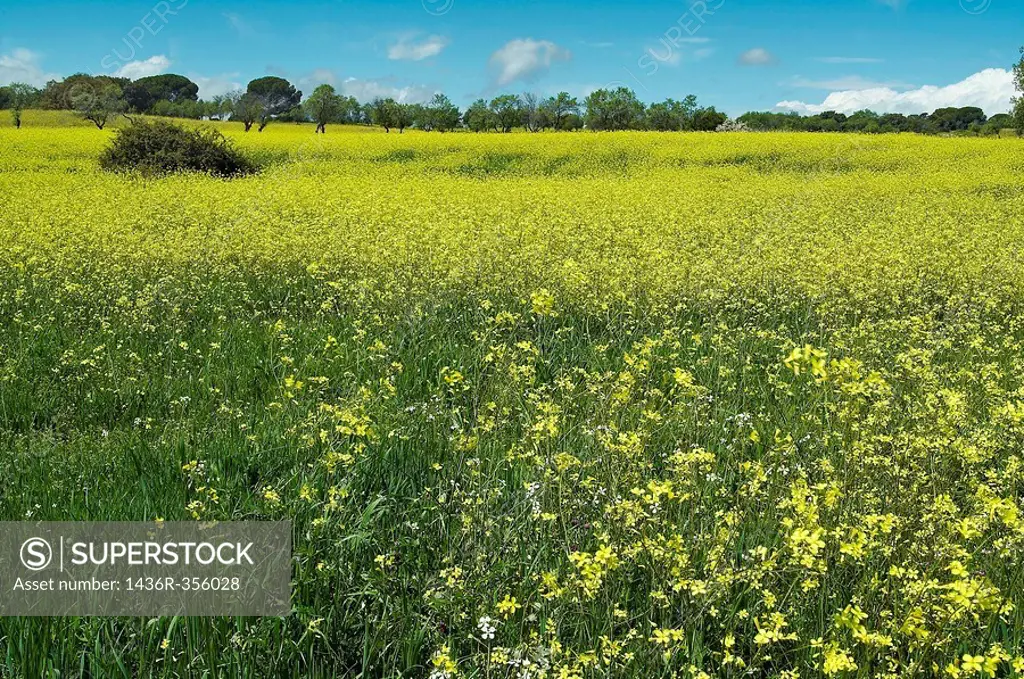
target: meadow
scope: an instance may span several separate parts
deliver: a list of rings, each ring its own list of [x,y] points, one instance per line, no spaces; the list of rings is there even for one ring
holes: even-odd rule
[[[260,134],[220,124],[241,149],[266,165],[261,174],[228,181],[195,175],[148,179],[101,172],[96,160],[112,132],[40,124],[0,132],[0,520],[291,519],[294,523],[293,614],[286,618],[0,618],[0,677],[517,677],[997,677],[1024,675],[1024,458],[1024,142],[1014,139],[779,133],[388,134],[367,128],[273,125]]]

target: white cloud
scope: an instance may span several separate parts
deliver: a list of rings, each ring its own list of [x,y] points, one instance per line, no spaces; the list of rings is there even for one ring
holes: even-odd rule
[[[804,114],[814,114],[830,110],[847,113],[868,109],[881,113],[886,112],[913,114],[928,112],[945,107],[978,106],[990,115],[1007,112],[1015,92],[1012,73],[1004,69],[992,68],[974,74],[959,82],[941,87],[930,85],[902,92],[886,87],[857,90],[844,90],[830,93],[821,104],[811,104],[799,101],[784,101],[777,104],[775,109],[795,111]]]
[[[435,90],[427,87],[415,85],[399,87],[385,82],[370,80],[363,80],[351,77],[341,82],[339,88],[341,93],[346,96],[352,96],[361,102],[368,102],[378,98],[392,98],[401,103],[425,103],[435,94]]]
[[[530,80],[548,70],[557,61],[566,61],[571,59],[571,53],[550,41],[539,41],[528,38],[512,40],[491,55],[490,62],[491,69],[494,73],[494,81],[497,86],[504,86],[519,80]]]
[[[831,91],[854,90],[864,90],[886,88],[904,90],[913,88],[914,85],[896,81],[878,82],[854,75],[828,80],[812,80],[800,77],[793,78],[789,84],[796,87],[827,90]]]
[[[156,55],[145,60],[128,62],[121,66],[113,75],[116,77],[122,77],[134,80],[141,78],[160,74],[166,71],[171,65],[171,61],[164,55]]]
[[[739,58],[739,64],[758,66],[771,64],[776,61],[774,56],[768,50],[759,47],[751,49],[741,54]]]
[[[235,79],[240,77],[240,73],[230,73],[207,77],[190,74],[188,77],[199,86],[199,90],[198,94],[201,99],[208,100],[215,96],[229,93],[230,92],[244,89],[243,84]]]
[[[45,73],[39,65],[39,55],[27,49],[16,48],[10,54],[0,55],[0,85],[16,82],[22,82],[37,87],[43,87],[48,80],[59,80],[61,76],[51,73]]]
[[[829,57],[821,57],[816,60],[820,62],[831,64],[868,64],[881,63],[885,60],[879,58],[861,57],[847,57],[831,56]]]
[[[404,37],[388,48],[388,58],[392,60],[400,60],[419,61],[439,55],[448,45],[451,41],[446,37],[435,35],[431,35],[421,41],[417,41],[411,36]]]

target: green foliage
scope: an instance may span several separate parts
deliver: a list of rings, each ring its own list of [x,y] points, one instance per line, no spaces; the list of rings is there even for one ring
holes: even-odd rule
[[[245,132],[249,132],[256,121],[260,119],[264,109],[263,104],[257,96],[247,93],[240,96],[233,106],[232,119],[243,123]]]
[[[579,117],[580,107],[578,100],[567,93],[563,91],[545,101],[542,106],[552,126],[556,130],[563,130],[568,129],[568,124],[573,116]]]
[[[39,90],[25,83],[13,83],[8,86],[0,89],[4,90],[3,95],[4,100],[0,108],[5,107],[10,108],[13,122],[16,128],[20,128],[22,123],[22,111],[38,99],[39,94]]]
[[[386,132],[390,132],[390,128],[397,127],[402,130],[412,122],[408,120],[408,111],[400,104],[391,98],[380,98],[378,97],[371,102],[369,106],[369,112],[372,123],[384,128]]]
[[[73,100],[76,93],[86,90],[98,92],[112,84],[122,91],[131,84],[130,79],[101,75],[95,76],[83,73],[76,73],[60,81],[52,80],[47,83],[40,96],[40,106],[45,109],[58,110],[76,110]]]
[[[337,122],[342,115],[345,102],[344,98],[340,97],[333,86],[326,84],[317,87],[303,105],[304,113],[317,125],[316,132],[326,132],[326,124]]]
[[[198,85],[186,77],[175,74],[163,74],[140,78],[124,88],[125,99],[130,110],[141,113],[150,112],[158,102],[164,101],[173,104],[198,101]]]
[[[472,103],[463,116],[463,120],[467,128],[474,132],[481,132],[494,129],[495,125],[495,119],[493,114],[487,103],[484,99],[478,99]]]
[[[422,117],[421,128],[428,130],[435,130],[441,132],[451,131],[457,127],[461,119],[461,115],[459,110],[446,95],[439,93],[434,95],[430,102],[422,108]]]
[[[68,94],[73,109],[84,119],[94,123],[98,129],[103,130],[110,117],[125,112],[126,106],[121,87],[114,83],[97,80],[93,82],[84,82],[74,85]]]
[[[266,76],[249,82],[246,93],[250,95],[259,103],[259,112],[258,116],[259,126],[258,130],[262,132],[272,118],[283,114],[300,105],[302,98],[302,92],[298,90],[287,80],[276,76]]]
[[[520,123],[522,112],[521,107],[521,103],[518,97],[514,95],[507,94],[495,97],[490,103],[489,108],[495,124],[502,132],[507,133]]]
[[[794,112],[783,113],[771,112],[750,112],[737,118],[751,129],[765,131],[857,132],[862,133],[883,133],[912,132],[924,134],[974,134],[983,133],[988,119],[982,109],[975,107],[947,107],[928,113],[908,115],[897,113],[878,114],[869,110],[858,111],[850,115],[829,111],[810,116],[802,116]]]
[[[257,168],[244,156],[218,131],[208,128],[188,129],[166,121],[136,122],[118,131],[112,143],[102,154],[100,164],[104,169],[112,171],[137,171],[147,175],[153,175],[183,172],[199,172],[222,177],[231,177],[251,173]]]
[[[603,89],[596,90],[589,95],[586,100],[586,122],[589,129],[600,131],[642,129],[644,120],[644,106],[638,99],[633,91],[625,87],[619,87],[613,90]]]

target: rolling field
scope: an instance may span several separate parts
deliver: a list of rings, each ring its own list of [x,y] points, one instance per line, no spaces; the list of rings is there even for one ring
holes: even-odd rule
[[[0,677],[258,676],[467,677],[975,677],[1024,675],[1024,142],[1014,139],[788,134],[386,134],[372,129],[273,125],[261,134],[221,125],[243,151],[266,164],[262,174],[230,181],[190,175],[148,180],[103,173],[95,160],[112,134],[85,127],[37,127],[0,132],[0,520],[293,520],[294,530],[293,614],[289,618],[0,619]]]

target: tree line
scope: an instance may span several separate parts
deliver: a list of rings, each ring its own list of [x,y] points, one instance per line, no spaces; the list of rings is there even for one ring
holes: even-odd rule
[[[805,117],[796,113],[760,112],[750,112],[738,117],[737,121],[752,130],[765,131],[856,132],[865,133],[887,133],[910,132],[925,134],[946,134],[967,132],[978,135],[999,135],[1002,129],[1016,127],[1015,117],[1010,114],[999,114],[987,117],[983,110],[977,107],[950,107],[938,109],[931,113],[907,115],[897,113],[879,114],[869,110],[862,110],[849,115],[831,111]]]
[[[197,119],[237,120],[246,130],[263,131],[272,121],[316,123],[316,133],[325,133],[328,124],[356,124],[375,125],[401,133],[408,128],[444,132],[463,128],[475,132],[509,132],[514,129],[570,131],[577,130],[646,130],[665,131],[772,130],[875,133],[910,132],[929,134],[997,134],[1006,127],[1024,134],[1024,46],[1019,61],[1014,67],[1014,78],[1019,96],[1012,101],[1012,112],[989,117],[978,107],[942,108],[933,112],[910,115],[863,110],[849,115],[833,111],[806,116],[795,113],[748,112],[733,121],[712,106],[701,106],[694,95],[646,105],[627,87],[597,89],[581,100],[564,91],[544,99],[533,93],[499,95],[489,100],[477,99],[463,112],[445,95],[440,93],[424,104],[406,103],[384,97],[365,102],[339,93],[329,84],[320,85],[307,97],[286,79],[269,75],[251,81],[245,89],[200,101],[198,84],[179,74],[157,75],[136,79],[78,73],[61,80],[51,80],[41,90],[19,82],[0,88],[0,109],[10,110],[15,126],[20,128],[25,108],[72,110],[102,130],[112,117],[140,114]]]
[[[530,92],[520,95],[502,94],[490,100],[479,99],[463,112],[444,94],[439,93],[426,103],[405,103],[382,97],[365,103],[339,93],[330,84],[319,85],[307,99],[288,79],[270,75],[251,81],[245,89],[200,101],[197,84],[182,75],[168,74],[145,77],[134,81],[124,78],[79,73],[37,89],[19,83],[0,89],[0,106],[19,113],[26,108],[72,110],[102,129],[114,116],[140,114],[197,119],[207,118],[242,122],[246,132],[254,128],[261,132],[271,121],[316,123],[316,132],[325,132],[327,124],[368,124],[402,132],[408,128],[445,132],[463,127],[476,132],[490,131],[507,132],[519,128],[531,131],[552,130],[568,131],[581,129],[612,130],[714,131],[728,118],[713,107],[700,107],[694,95],[645,106],[628,87],[596,90],[581,101],[565,92],[544,99]]]

